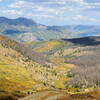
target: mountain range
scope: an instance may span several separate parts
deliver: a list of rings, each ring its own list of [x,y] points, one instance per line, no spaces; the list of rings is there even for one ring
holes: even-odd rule
[[[0,17],[0,34],[1,34],[11,37],[15,39],[23,42],[32,41],[40,41],[54,39],[69,38],[84,37],[89,36],[93,35],[92,36],[96,35],[96,36],[100,35],[100,28],[99,24],[98,26],[90,25],[92,26],[88,25],[73,25],[57,26],[48,26],[41,24],[38,23],[31,19],[21,17],[16,19],[11,19],[4,17]]]
[[[0,17],[0,100],[100,100],[100,44],[100,26],[78,25],[55,26],[48,26],[36,23],[34,20],[20,17],[21,18],[13,19],[9,19],[4,17]]]

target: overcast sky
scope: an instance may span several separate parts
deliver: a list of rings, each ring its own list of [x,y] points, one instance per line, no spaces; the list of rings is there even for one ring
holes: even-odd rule
[[[71,24],[73,25],[80,24],[97,25],[99,24],[100,26],[100,0],[0,0],[0,16],[4,16],[10,18],[24,17],[31,18],[37,22],[42,24],[49,25],[67,25]]]

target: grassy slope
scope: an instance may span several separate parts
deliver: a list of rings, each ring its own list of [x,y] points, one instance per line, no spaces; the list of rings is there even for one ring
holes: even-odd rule
[[[57,94],[54,93],[56,92],[50,93],[52,92],[45,92],[48,93],[44,95],[40,93],[37,94],[39,95],[38,98],[35,94],[33,97],[33,95],[28,97],[24,99],[21,100],[32,100],[30,99],[37,100],[45,100],[43,99],[50,100],[68,100],[66,99],[75,100],[99,100],[100,98],[99,99],[100,92],[98,91],[94,92],[90,92],[88,91],[94,91],[94,88],[89,88],[85,89],[85,92],[84,89],[74,88],[67,88],[67,91],[65,88],[65,82],[69,80],[70,79],[67,75],[67,72],[71,70],[74,66],[74,65],[66,63],[66,59],[70,60],[71,59],[74,57],[79,57],[85,55],[93,53],[87,50],[89,49],[85,50],[84,51],[84,47],[81,47],[80,46],[73,48],[72,47],[65,49],[67,48],[65,48],[61,50],[61,48],[57,49],[53,54],[49,55],[48,56],[49,60],[58,67],[56,67],[56,71],[60,71],[59,75],[60,77],[59,79],[55,80],[55,85],[58,89],[59,88],[65,89],[65,92],[73,93],[75,94],[62,94],[61,92]],[[58,42],[52,41],[48,41],[50,42],[43,43],[43,44],[38,46],[34,49],[35,51],[45,53],[46,51],[50,52],[50,51],[55,49],[57,46],[60,47],[61,47],[62,43],[58,44],[60,42],[56,41]],[[89,93],[85,93],[88,92],[89,92]]]
[[[25,94],[23,93],[27,94],[28,91],[32,90],[32,88],[35,83],[30,77],[29,72],[28,72],[23,64],[23,62],[21,62],[21,59],[24,58],[21,54],[11,49],[5,48],[4,47],[0,45],[0,91],[5,91],[4,92],[5,95],[5,92],[13,94],[13,93],[17,93],[15,92],[17,91],[21,92],[18,94],[22,94],[20,93]],[[4,94],[1,92],[0,92],[0,96],[1,96]],[[18,57],[20,58],[17,58]]]
[[[59,57],[49,55],[48,57],[50,61],[54,65],[51,71],[52,71],[51,73],[53,74],[50,74],[48,73],[47,69],[46,71],[47,73],[45,74],[48,74],[50,75],[47,75],[47,78],[51,80],[53,80],[48,83],[50,84],[54,83],[52,84],[57,88],[62,89],[66,89],[65,84],[64,86],[65,82],[70,78],[66,76],[66,73],[71,70],[74,66],[75,65],[69,64],[64,63],[64,59]],[[40,52],[43,53],[54,51],[54,52],[57,51],[63,47],[67,46],[69,44],[64,42],[65,41],[55,40],[49,40],[51,41],[46,41],[41,43],[37,43],[37,44],[33,42],[32,43],[28,43],[26,44],[32,47],[32,46],[34,47],[33,50],[40,53]],[[45,73],[45,69],[44,68],[44,73]],[[42,69],[41,70],[43,73]]]
[[[54,49],[58,47],[62,44],[63,44],[63,43],[59,41],[53,40],[54,41],[49,41],[45,43],[41,46],[34,49],[35,51],[39,52],[43,52],[48,51]]]
[[[11,96],[13,93],[15,96],[16,92],[16,91],[20,94],[18,95],[25,93],[25,95],[29,92],[27,91],[32,91],[32,87],[34,90],[38,90],[38,91],[46,89],[59,88],[65,89],[64,83],[66,79],[64,75],[62,74],[65,74],[67,69],[69,69],[69,65],[64,66],[60,65],[58,69],[58,65],[55,64],[50,67],[46,67],[39,65],[39,64],[32,61],[26,58],[20,53],[16,51],[13,49],[7,47],[7,48],[0,45],[0,75],[1,73],[0,81],[0,90],[5,92],[0,92],[1,96],[2,97],[7,91],[7,96],[9,92]],[[10,42],[8,43],[10,46],[14,46],[16,44],[14,43]],[[5,39],[1,37],[0,37],[1,40]],[[46,86],[42,84],[46,83]],[[61,70],[62,68],[62,72]]]
[[[30,47],[32,47],[34,51],[43,53],[44,52],[50,52],[50,51],[58,49],[64,46],[69,45],[63,41],[57,40],[49,40],[49,41],[35,42],[25,42],[27,43],[24,43]]]
[[[54,68],[53,66],[54,74],[56,75],[53,75],[58,77],[56,78],[55,78],[54,82],[53,82],[55,87],[58,88],[65,89],[65,85],[63,84],[70,78],[66,76],[66,73],[71,70],[74,66],[75,65],[69,64],[64,63],[64,59],[59,57],[49,55],[48,57],[51,62],[56,66]],[[54,51],[61,49],[63,47],[68,45],[69,44],[62,41],[56,40],[52,40],[50,41],[46,41],[39,44],[37,44],[37,45],[33,50],[40,53],[41,51],[41,53],[50,52],[53,50],[56,50]],[[33,43],[32,43],[31,46],[35,44]],[[49,76],[48,79],[50,78]]]
[[[32,90],[31,89],[33,86],[34,88],[35,89],[39,91],[44,89],[57,89],[57,88],[66,90],[65,82],[69,80],[70,78],[66,75],[74,66],[74,65],[67,63],[65,63],[65,59],[62,55],[66,56],[67,55],[74,55],[76,56],[80,54],[81,55],[79,50],[70,49],[60,50],[60,48],[55,52],[52,54],[48,56],[49,60],[54,64],[48,67],[41,66],[38,64],[34,65],[32,61],[28,62],[25,62],[24,58],[21,54],[13,50],[8,48],[3,48],[1,45],[1,56],[0,54],[1,59],[0,64],[5,67],[2,68],[1,66],[2,71],[1,69],[3,78],[5,75],[5,79],[8,77],[9,80],[11,80],[7,85],[6,89],[7,89],[8,86],[8,90],[6,90],[2,85],[3,90],[7,91],[12,90],[13,92],[18,91],[24,91],[25,93]],[[58,41],[50,41],[48,42],[43,44],[36,48],[37,50],[35,51],[43,53],[47,51],[50,51],[62,46],[63,43]],[[77,89],[70,88],[67,92],[73,92],[77,91]],[[49,97],[52,94],[47,94],[45,98]],[[6,74],[5,69],[8,65],[8,69],[6,69],[7,73]],[[62,100],[62,96],[64,98],[66,98],[62,95],[61,99],[58,100]],[[16,83],[18,87],[15,88],[15,87]],[[36,83],[37,80],[39,83],[40,84]],[[32,79],[36,81],[34,82],[33,80],[32,82]],[[6,80],[3,81],[4,84]],[[45,83],[44,85],[40,83]],[[44,100],[40,98],[39,100]],[[18,70],[17,72],[14,70]],[[21,71],[21,72],[19,71],[20,69]],[[53,96],[55,94],[54,92]],[[75,98],[71,99],[74,100],[74,99]],[[6,51],[6,56],[5,54]],[[8,72],[11,71],[10,73]],[[30,77],[29,75],[30,72]],[[31,80],[30,78],[31,75]],[[20,88],[23,87],[25,88]],[[13,43],[12,45],[14,45]],[[13,69],[13,73],[12,71]],[[14,89],[13,87],[14,85]],[[81,100],[80,98],[79,100]],[[90,98],[89,100],[91,100]],[[27,69],[29,70],[26,70]],[[19,76],[20,75],[22,76]],[[1,78],[2,80],[2,77]],[[52,87],[53,85],[53,88]],[[59,96],[59,93],[58,94]],[[55,96],[54,97],[55,99]]]
[[[61,71],[60,72],[59,76],[61,77],[59,78],[55,81],[55,85],[57,88],[61,88],[65,89],[66,84],[64,83],[67,83],[68,80],[72,78],[68,75],[68,72],[75,66],[79,66],[78,63],[81,64],[82,61],[75,61],[74,65],[69,63],[74,62],[73,58],[74,60],[76,57],[80,58],[82,56],[86,57],[86,55],[91,55],[96,51],[92,51],[95,49],[92,50],[92,48],[95,48],[95,46],[89,46],[69,45],[71,44],[67,41],[68,42],[64,42],[60,40],[52,40],[50,41],[46,41],[40,45],[37,45],[37,47],[33,49],[38,52],[40,52],[46,54],[48,54],[48,57],[51,62],[57,66],[56,69],[57,70]],[[82,65],[87,65],[87,63],[85,59],[83,60],[84,64]],[[77,88],[74,89],[74,88],[69,89],[72,91],[77,91]],[[84,91],[84,89],[82,90],[78,89],[78,91]],[[94,88],[92,87],[87,89],[91,90],[91,88]],[[99,49],[99,45],[97,49],[98,51]],[[51,53],[50,53],[51,51],[55,51]],[[93,42],[92,39],[91,41]],[[91,48],[91,51],[88,50],[90,50]],[[86,59],[88,60],[87,57]],[[84,44],[84,41],[83,42]],[[90,60],[91,62],[91,59]]]

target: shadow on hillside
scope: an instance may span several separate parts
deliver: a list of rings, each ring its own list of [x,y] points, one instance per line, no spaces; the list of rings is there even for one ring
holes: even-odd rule
[[[64,41],[73,43],[74,45],[78,45],[89,46],[96,45],[100,45],[100,37],[85,37],[83,38],[68,39],[61,39]]]

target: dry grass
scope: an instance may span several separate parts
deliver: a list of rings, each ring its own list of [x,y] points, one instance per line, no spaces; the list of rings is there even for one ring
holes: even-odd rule
[[[49,51],[63,44],[63,43],[59,41],[53,40],[54,41],[49,41],[41,45],[41,46],[34,49],[36,52],[42,52]]]
[[[24,59],[24,58],[21,54],[17,52],[12,49],[8,48],[4,48],[1,44],[0,46],[0,92],[1,90],[0,94],[0,98],[11,97],[15,95],[22,96],[26,94],[27,94],[28,91],[32,91],[32,89],[34,85],[35,83],[36,85],[36,82],[30,78],[30,74],[29,73],[26,69],[22,59]],[[18,96],[14,96],[16,97]],[[27,62],[26,63],[27,65]]]
[[[0,90],[11,91],[22,91],[31,90],[33,85],[34,85],[34,81],[31,80],[29,74],[25,68],[20,66],[16,66],[12,65],[14,66],[9,65],[11,66],[7,65],[0,65]]]

